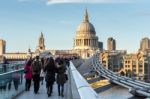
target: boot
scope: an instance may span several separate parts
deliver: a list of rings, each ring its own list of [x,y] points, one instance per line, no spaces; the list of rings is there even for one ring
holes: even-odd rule
[[[64,97],[63,93],[61,93],[61,96]]]
[[[59,90],[58,93],[59,97],[61,95]]]
[[[51,96],[50,89],[51,88],[47,87],[47,92],[49,98]]]

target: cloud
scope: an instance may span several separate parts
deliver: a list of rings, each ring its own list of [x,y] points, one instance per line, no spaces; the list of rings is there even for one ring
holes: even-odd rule
[[[82,0],[48,0],[47,4],[51,4],[64,3],[80,3],[84,1]]]
[[[65,3],[126,3],[130,1],[131,0],[48,0],[47,4],[49,5],[50,4]]]
[[[27,3],[32,2],[42,2],[48,4],[46,5],[56,4],[69,3],[127,3],[133,0],[16,0],[19,2],[29,2]]]

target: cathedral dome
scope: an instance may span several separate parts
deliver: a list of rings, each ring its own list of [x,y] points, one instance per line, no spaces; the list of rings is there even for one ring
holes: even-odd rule
[[[77,31],[77,32],[82,33],[80,32],[85,33],[91,33],[95,34],[95,29],[93,25],[89,22],[83,22],[78,26]]]
[[[95,34],[95,30],[94,26],[90,23],[88,17],[88,13],[86,9],[82,23],[78,26],[77,31],[77,33],[86,33]]]

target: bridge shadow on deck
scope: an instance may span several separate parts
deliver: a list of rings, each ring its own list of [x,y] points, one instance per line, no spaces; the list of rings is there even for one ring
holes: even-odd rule
[[[115,86],[114,84],[109,84],[95,89],[94,90],[98,93],[100,93],[110,89],[111,88]]]
[[[127,99],[149,99],[149,98],[137,97],[132,97],[130,98]]]

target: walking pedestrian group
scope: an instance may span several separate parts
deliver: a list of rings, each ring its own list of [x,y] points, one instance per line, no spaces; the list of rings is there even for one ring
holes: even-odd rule
[[[66,72],[67,69],[66,64],[68,67],[69,63],[69,59],[57,58],[54,60],[53,57],[43,58],[40,59],[39,56],[34,57],[36,58],[31,59],[31,58],[27,60],[26,65],[25,63],[24,70],[25,76],[24,76],[26,80],[25,85],[25,90],[28,91],[30,90],[31,82],[33,78],[34,88],[34,93],[37,94],[39,93],[40,83],[41,80],[41,85],[43,85],[44,77],[45,79],[47,91],[47,94],[49,98],[52,95],[53,91],[53,86],[56,80],[57,86],[58,84],[57,90],[58,88],[58,95],[64,97],[64,85],[68,79]]]

